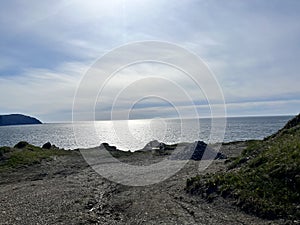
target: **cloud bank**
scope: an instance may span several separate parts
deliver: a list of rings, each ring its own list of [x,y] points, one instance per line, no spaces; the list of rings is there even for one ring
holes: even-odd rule
[[[1,3],[0,12],[0,113],[20,112],[34,115],[45,121],[70,121],[74,94],[80,81],[90,66],[101,56],[116,47],[133,41],[150,40],[159,40],[171,42],[184,47],[201,57],[213,71],[222,87],[227,105],[228,115],[258,115],[295,114],[299,112],[300,93],[299,88],[300,28],[299,19],[300,1],[215,1],[165,1],[135,0],[91,1],[85,2],[77,0],[31,1],[19,1],[14,0]],[[111,81],[101,104],[96,106],[97,119],[107,119],[110,111],[110,97],[128,82],[144,77],[148,70],[148,75],[162,74],[173,79],[191,92],[196,100],[196,106],[202,116],[206,116],[210,112],[202,92],[188,82],[183,75],[170,68],[147,65],[141,65],[121,71],[117,79]],[[173,117],[176,113],[169,103],[157,98],[148,98],[136,104],[132,113],[132,118]],[[120,99],[119,105],[115,108],[117,115],[132,102],[138,92],[141,96],[147,89],[156,88],[176,100],[176,104],[184,109],[188,118],[192,106],[176,95],[171,86],[159,82],[155,84],[145,84],[137,86],[135,91],[128,92]]]

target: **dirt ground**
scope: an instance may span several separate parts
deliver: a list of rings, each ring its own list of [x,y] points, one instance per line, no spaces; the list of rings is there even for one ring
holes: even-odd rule
[[[22,225],[47,224],[107,224],[111,225],[116,224],[203,224],[228,224],[232,225],[239,224],[285,224],[284,221],[267,221],[245,213],[241,211],[227,200],[220,198],[210,204],[199,197],[188,195],[184,189],[187,179],[200,173],[213,173],[225,169],[225,160],[215,160],[205,171],[198,171],[198,161],[191,161],[180,171],[165,181],[153,185],[138,187],[126,186],[112,182],[98,175],[85,161],[79,152],[75,152],[70,156],[55,157],[52,161],[44,161],[40,164],[35,165],[0,174],[0,224],[6,225],[18,224]],[[243,142],[223,146],[221,151],[228,156],[237,156],[245,146]],[[113,169],[115,164],[111,163],[109,168]]]

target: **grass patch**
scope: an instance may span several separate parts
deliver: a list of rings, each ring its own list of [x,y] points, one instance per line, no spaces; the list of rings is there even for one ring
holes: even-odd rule
[[[188,193],[200,195],[210,200],[217,196],[228,197],[234,199],[236,204],[249,213],[253,213],[261,217],[272,219],[280,218],[299,219],[300,217],[300,124],[296,126],[286,129],[262,141],[253,141],[248,143],[248,147],[242,152],[241,156],[235,159],[228,167],[228,171],[212,175],[204,176],[197,176],[187,180],[186,189]]]
[[[42,148],[31,145],[25,142],[19,143],[14,147],[13,148],[9,147],[1,147],[0,150],[0,172],[5,171],[9,169],[27,166],[40,163],[43,160],[51,160],[53,156],[57,156],[71,154],[71,153],[72,152],[63,150],[52,148],[54,149],[42,149]]]
[[[133,153],[129,151],[113,150],[115,151],[109,151],[112,156],[116,158],[127,157],[132,155]]]

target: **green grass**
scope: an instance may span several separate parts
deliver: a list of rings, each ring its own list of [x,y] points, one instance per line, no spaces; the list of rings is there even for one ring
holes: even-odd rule
[[[21,167],[28,166],[39,163],[43,160],[51,160],[53,156],[57,156],[69,154],[72,152],[56,149],[43,149],[26,143],[25,147],[19,148],[17,148],[17,144],[14,148],[6,147],[0,147],[0,172],[3,171],[9,170],[9,169]]]
[[[197,176],[192,178],[187,181],[186,189],[189,193],[200,195],[210,200],[219,195],[228,198],[234,199],[236,204],[246,211],[262,217],[271,219],[278,218],[300,218],[300,125],[283,130],[279,133],[263,141],[253,141],[248,143],[248,147],[242,152],[241,156],[235,159],[228,167],[228,171],[226,172],[205,176]]]
[[[110,153],[113,157],[118,158],[129,156],[130,156],[134,153],[128,151],[114,150],[112,151],[110,151]]]

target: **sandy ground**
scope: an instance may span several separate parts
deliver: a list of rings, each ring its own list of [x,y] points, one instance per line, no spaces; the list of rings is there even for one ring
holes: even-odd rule
[[[180,171],[165,181],[149,186],[138,187],[126,186],[112,182],[98,175],[85,161],[79,152],[74,152],[73,156],[64,156],[58,157],[51,161],[44,161],[40,164],[0,174],[0,224],[6,225],[18,224],[22,225],[47,224],[107,224],[111,225],[116,224],[212,224],[284,224],[284,221],[267,221],[244,213],[221,197],[212,203],[207,202],[199,197],[187,195],[184,189],[187,179],[197,174],[212,173],[225,169],[225,160],[215,160],[205,171],[198,171],[198,161],[191,161]],[[245,147],[243,142],[223,146],[221,151],[230,156],[236,156]],[[109,169],[114,169],[114,163],[109,162]],[[134,157],[134,161],[139,160]]]

